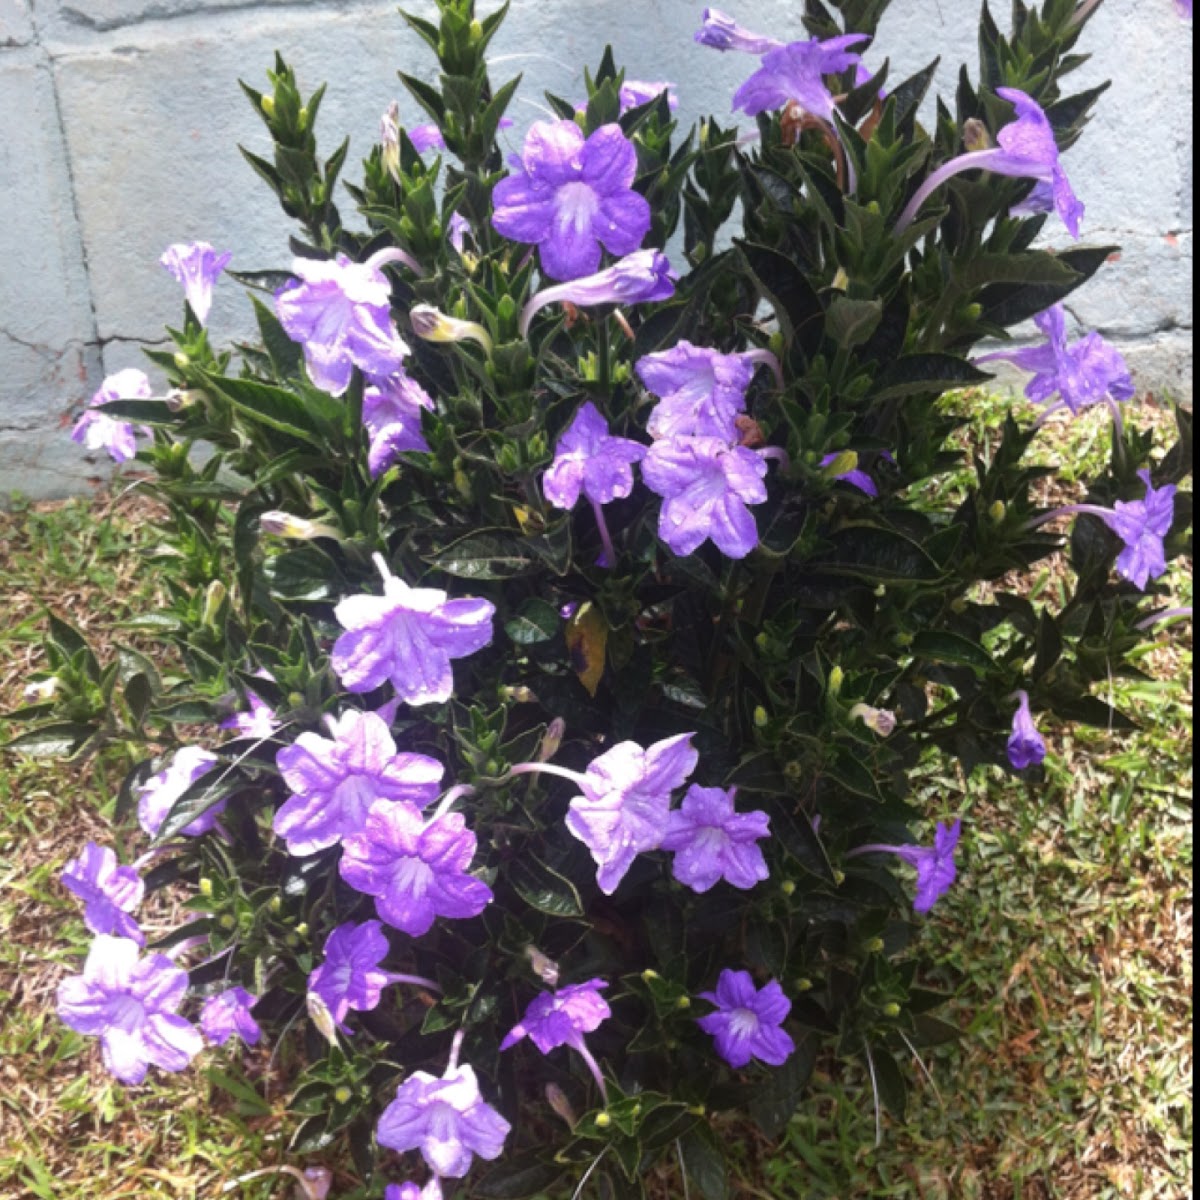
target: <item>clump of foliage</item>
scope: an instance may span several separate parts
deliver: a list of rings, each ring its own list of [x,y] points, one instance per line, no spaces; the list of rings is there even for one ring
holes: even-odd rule
[[[1190,547],[1190,426],[1164,455],[1119,419],[1132,387],[1118,355],[1093,335],[1070,345],[1057,304],[1101,267],[1114,247],[1034,248],[1051,211],[1075,232],[1083,214],[1060,164],[1101,90],[1063,95],[1089,5],[1016,3],[1008,35],[983,10],[980,66],[926,128],[917,117],[936,65],[895,84],[860,61],[886,2],[806,3],[807,42],[777,43],[708,11],[698,41],[760,59],[734,103],[757,121],[751,137],[711,120],[681,132],[666,87],[628,82],[606,51],[580,105],[557,96],[507,169],[496,141],[519,81],[492,86],[485,55],[505,10],[477,19],[472,0],[438,0],[439,21],[404,16],[440,61],[439,87],[400,77],[433,124],[404,129],[394,113],[339,209],[347,143],[322,158],[314,133],[320,103],[279,59],[267,94],[245,88],[271,135],[272,155],[245,154],[301,228],[291,269],[234,272],[251,291],[262,340],[218,350],[205,323],[220,259],[207,247],[173,247],[163,259],[188,290],[172,352],[150,351],[172,388],[164,400],[136,379],[109,380],[76,435],[150,469],[147,486],[167,505],[170,604],[135,623],[178,653],[183,677],[130,650],[108,665],[59,620],[16,749],[83,754],[109,738],[148,746],[117,806],[153,839],[132,867],[90,843],[64,873],[98,937],[83,974],[63,982],[63,1019],[101,1038],[107,1064],[126,1082],[187,1066],[203,1044],[266,1039],[289,1069],[297,1155],[348,1136],[368,1195],[518,1197],[589,1183],[601,1196],[642,1196],[645,1172],[669,1153],[704,1197],[725,1195],[723,1149],[709,1118],[737,1112],[776,1137],[800,1102],[819,1050],[865,1061],[880,1105],[903,1114],[906,1065],[922,1048],[954,1036],[920,978],[920,918],[953,883],[960,822],[914,797],[915,771],[999,764],[1037,781],[1046,750],[1033,716],[1128,728],[1093,685],[1128,674],[1168,558]],[[944,486],[964,469],[942,393],[986,379],[972,348],[1036,315],[1049,341],[1009,356],[1032,373],[1030,397],[1072,410],[1103,401],[1114,411],[1111,462],[1081,504],[1047,513],[1035,498],[1055,471],[1024,462],[1040,428],[1010,420],[963,495]],[[137,907],[164,887],[185,888],[192,920],[144,949]],[[1010,589],[1013,577],[1058,554],[1070,562],[1063,595],[1036,603]]]

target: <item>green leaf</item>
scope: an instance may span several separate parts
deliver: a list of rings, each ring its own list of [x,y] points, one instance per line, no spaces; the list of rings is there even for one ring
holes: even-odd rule
[[[919,544],[903,534],[881,526],[861,523],[843,525],[831,539],[833,546],[832,557],[814,564],[822,573],[857,577],[872,583],[889,583],[930,581],[940,577],[941,569]]]
[[[489,1171],[473,1188],[473,1194],[483,1200],[526,1200],[552,1188],[563,1181],[565,1173],[563,1168],[543,1160],[535,1155],[527,1154],[520,1157],[516,1156]]]
[[[763,1083],[751,1092],[748,1107],[750,1115],[768,1139],[773,1141],[781,1135],[799,1104],[814,1069],[819,1039],[810,1032],[805,1032],[796,1040],[796,1050],[781,1067],[772,1069]]]
[[[244,781],[238,771],[220,763],[198,779],[175,801],[154,837],[154,844],[162,844],[243,786]]]
[[[876,1044],[868,1051],[873,1070],[873,1082],[878,1098],[886,1109],[899,1121],[903,1121],[906,1114],[908,1090],[903,1074],[892,1055],[887,1049]]]
[[[539,598],[531,598],[524,603],[516,616],[505,623],[505,630],[510,639],[518,645],[531,645],[551,640],[557,633],[562,623],[562,619],[553,605]]]
[[[551,916],[566,918],[580,917],[584,915],[583,903],[579,892],[571,881],[548,866],[534,855],[528,854],[514,860],[508,872],[508,880],[526,903],[536,910]]]
[[[983,647],[967,638],[955,633],[947,632],[923,631],[915,636],[911,648],[914,657],[970,667],[980,672],[994,670],[995,662]]]
[[[883,303],[881,299],[863,300],[854,300],[841,296],[834,299],[830,305],[825,318],[825,331],[827,336],[844,349],[849,349],[868,341],[879,325],[883,314]]]
[[[746,242],[736,242],[748,270],[765,298],[775,311],[785,343],[798,345],[806,358],[814,357],[820,346],[825,314],[819,297],[795,261],[787,255],[769,247]]]
[[[684,1169],[689,1180],[694,1183],[705,1200],[726,1200],[729,1194],[727,1165],[723,1148],[710,1127],[705,1124],[697,1124],[682,1137],[679,1143]]]
[[[97,731],[95,726],[72,722],[57,722],[27,731],[0,745],[0,749],[12,751],[35,757],[70,756],[83,746]]]
[[[902,356],[877,378],[873,397],[876,402],[915,394],[936,393],[981,383],[992,377],[963,358],[947,354],[925,353]]]
[[[303,398],[288,390],[247,379],[234,379],[210,373],[204,373],[205,384],[243,413],[259,422],[328,452],[337,443],[336,432],[340,425],[342,410],[336,399],[312,389],[307,389]]]
[[[537,569],[537,561],[524,547],[520,539],[508,534],[488,533],[473,533],[462,538],[432,556],[426,557],[425,561],[450,575],[473,580],[502,580],[529,574]]]

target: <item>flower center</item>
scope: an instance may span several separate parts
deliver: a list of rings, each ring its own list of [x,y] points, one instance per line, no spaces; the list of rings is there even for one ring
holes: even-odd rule
[[[559,232],[565,233],[570,232],[578,236],[589,231],[599,207],[598,197],[590,185],[581,181],[573,181],[560,187],[556,194],[556,224]]]
[[[737,1008],[731,1014],[730,1029],[732,1034],[740,1039],[749,1038],[758,1032],[760,1022],[758,1016],[753,1010],[746,1008]]]

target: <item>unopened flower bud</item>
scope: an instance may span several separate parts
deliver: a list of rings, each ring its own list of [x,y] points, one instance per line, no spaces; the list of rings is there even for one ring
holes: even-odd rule
[[[880,953],[884,948],[884,940],[878,936],[867,941],[865,945],[866,951],[870,953]]]
[[[606,1129],[610,1127],[612,1123],[612,1118],[608,1112],[600,1112],[595,1119],[596,1127],[602,1129]]]
[[[567,1097],[560,1087],[553,1083],[548,1083],[545,1088],[545,1095],[547,1102],[554,1113],[567,1124],[569,1128],[574,1129],[578,1119]]]
[[[309,925],[305,922],[301,922],[296,927],[295,931],[298,936],[302,938],[306,937],[309,933]]]
[[[511,687],[507,686],[501,689],[502,698],[518,703],[528,703],[537,702],[537,696],[530,688],[521,685]]]
[[[307,1167],[303,1171],[304,1180],[305,1200],[327,1200],[332,1184],[332,1172],[326,1167]]]
[[[164,399],[165,407],[173,414],[195,405],[202,393],[191,390],[174,388],[167,393]]]
[[[537,762],[546,762],[557,753],[565,733],[565,721],[561,718],[554,718],[549,724],[540,744],[536,758]]]
[[[800,779],[803,774],[803,765],[797,760],[791,760],[784,765],[783,772],[784,776],[790,781],[794,782]]]
[[[993,523],[998,525],[1002,523],[1006,516],[1006,506],[1001,500],[995,500],[989,508],[988,513],[989,518]]]
[[[761,729],[767,725],[769,718],[766,710],[763,706],[759,705],[754,708],[753,718],[754,726]]]
[[[835,868],[833,873],[835,885],[840,886],[845,880],[845,873],[840,870]]]
[[[785,897],[791,897],[796,892],[796,885],[794,881],[790,880],[785,880],[780,886],[780,890]]]
[[[380,128],[381,157],[386,170],[396,183],[400,181],[400,148],[399,125],[399,102],[393,101],[381,117]]]
[[[883,1006],[882,1012],[887,1017],[892,1018],[899,1017],[901,1010],[899,1004],[894,1002],[890,1002]]]
[[[831,288],[844,292],[848,288],[849,280],[848,274],[843,267],[839,267],[831,283]]]
[[[221,928],[227,931],[230,931],[235,928],[237,922],[232,914],[226,913],[221,916],[218,923]]]
[[[979,120],[975,118],[969,118],[964,122],[963,131],[963,143],[966,150],[972,152],[990,149],[992,143],[986,126]]]
[[[277,914],[281,911],[282,905],[282,898],[278,895],[274,895],[268,903],[268,910],[273,914]]]
[[[649,983],[654,981],[660,978],[659,974],[652,969],[647,968],[643,971],[641,976],[644,982]]]
[[[881,737],[887,737],[894,731],[897,721],[894,713],[889,710],[876,708],[860,703],[854,705],[851,709],[849,715],[851,719],[860,718],[868,728]]]
[[[837,696],[840,692],[844,682],[844,672],[840,667],[835,665],[830,672],[828,683],[828,689],[831,695]]]
[[[478,343],[489,354],[493,345],[491,337],[483,326],[476,322],[465,321],[446,315],[432,306],[421,304],[410,309],[409,318],[414,335],[428,341],[439,343],[447,343],[472,340]]]
[[[342,1085],[337,1088],[334,1093],[334,1098],[337,1103],[342,1104],[348,1103],[351,1098],[353,1093],[349,1087]]]
[[[212,897],[214,888],[212,878],[205,877],[201,877],[198,884],[198,889],[201,896],[206,897]]]
[[[262,95],[260,102],[260,106],[263,112],[269,117],[273,116],[275,111],[275,102],[273,97],[269,95]]]
[[[691,1001],[690,997],[684,995],[677,998],[675,1005],[676,1009],[683,1011],[690,1009],[691,1005]]]
[[[209,585],[205,593],[202,615],[202,623],[207,626],[215,626],[220,609],[227,596],[227,590],[224,584],[219,580],[214,580]]]
[[[311,540],[318,537],[337,538],[337,531],[328,525],[312,521],[278,510],[272,510],[261,514],[259,521],[260,530],[265,534],[297,540]]]
[[[837,454],[823,469],[823,475],[827,478],[836,479],[858,468],[858,454],[851,450],[846,450]]]
[[[804,993],[811,990],[813,986],[812,981],[805,977],[800,977],[795,981],[794,986],[795,990],[799,993]]]
[[[337,1044],[337,1032],[335,1023],[331,1013],[323,999],[317,994],[311,991],[306,994],[306,1005],[309,1016],[320,1033],[332,1046]]]
[[[53,676],[43,680],[32,682],[26,685],[22,694],[24,702],[28,704],[38,704],[50,701],[60,688],[60,680]]]
[[[532,945],[526,948],[526,955],[534,972],[546,986],[553,988],[557,987],[560,975],[558,964]]]
[[[190,365],[191,361],[188,355],[181,351],[175,353],[173,359],[175,366],[181,370],[185,369]]]

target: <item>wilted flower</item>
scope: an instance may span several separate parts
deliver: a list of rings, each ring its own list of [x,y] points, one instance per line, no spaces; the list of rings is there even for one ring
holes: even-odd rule
[[[343,599],[333,611],[345,631],[336,641],[332,655],[333,667],[344,687],[354,693],[371,691],[390,680],[399,697],[413,705],[447,701],[453,690],[451,660],[471,654],[491,644],[494,607],[488,600],[476,598],[450,599],[442,589],[412,588],[391,574],[381,556],[374,557],[383,579],[384,596],[360,594]]]
[[[1018,707],[1012,720],[1012,731],[1007,743],[1007,756],[1012,766],[1017,770],[1023,770],[1031,766],[1039,765],[1046,757],[1046,743],[1033,722],[1028,693],[1023,690],[1017,691]]]
[[[61,878],[62,884],[85,904],[84,923],[93,934],[110,934],[130,939],[138,945],[144,945],[145,937],[131,914],[139,907],[144,895],[144,882],[135,868],[118,864],[115,853],[110,849],[89,840],[78,857],[66,863]]]
[[[737,24],[733,17],[716,8],[706,7],[703,12],[701,29],[694,34],[694,41],[704,46],[722,51],[734,50],[760,56],[784,45],[780,40],[759,35]]]
[[[328,537],[337,538],[339,532],[331,526],[313,521],[279,510],[268,510],[258,517],[260,531],[264,534],[296,540],[311,540],[318,537]]]
[[[237,1036],[248,1046],[256,1046],[261,1039],[262,1032],[250,1011],[258,998],[239,986],[234,986],[206,999],[200,1015],[200,1027],[205,1038],[212,1044],[223,1045],[232,1037]]]
[[[204,324],[210,311],[214,285],[233,255],[229,252],[218,253],[213,246],[205,242],[179,243],[169,246],[160,259],[160,263],[184,289],[186,300],[200,323]]]
[[[1134,385],[1122,355],[1096,332],[1090,332],[1073,344],[1067,344],[1065,311],[1060,303],[1033,318],[1047,340],[1043,345],[990,353],[977,357],[974,362],[1005,361],[1034,374],[1025,387],[1025,396],[1034,403],[1046,403],[1057,396],[1060,400],[1046,409],[1041,419],[1064,406],[1074,415],[1086,407],[1101,401],[1126,401],[1135,394]]]
[[[926,199],[944,182],[955,175],[968,170],[985,170],[1002,175],[1035,179],[1050,187],[1055,208],[1072,236],[1077,238],[1084,207],[1075,195],[1061,166],[1053,129],[1040,105],[1024,92],[1013,88],[997,88],[997,94],[1014,105],[1018,117],[1002,128],[997,135],[998,146],[990,149],[971,151],[950,160],[932,173],[916,191],[897,222],[896,231],[901,232],[911,224]]]
[[[405,802],[422,807],[435,799],[445,768],[435,760],[422,754],[399,753],[386,723],[377,713],[349,709],[338,718],[326,717],[332,740],[310,732],[302,733],[293,745],[282,748],[276,755],[277,766],[292,795],[274,815],[274,832],[286,840],[290,854],[308,855],[360,832],[374,801]]]
[[[141,1084],[151,1063],[171,1072],[183,1071],[204,1045],[199,1031],[176,1012],[186,997],[189,975],[165,955],[156,953],[141,959],[138,944],[125,938],[100,935],[92,942],[82,974],[62,980],[58,989],[58,1015],[71,1030],[100,1038],[104,1064],[115,1077],[125,1084]]]
[[[288,338],[302,344],[308,373],[315,386],[340,397],[350,385],[352,368],[356,367],[372,378],[385,378],[399,371],[408,348],[392,324],[390,312],[391,286],[377,263],[355,263],[339,252],[333,260],[294,259],[292,271],[298,280],[276,292],[275,309]]]
[[[717,437],[677,437],[654,442],[642,465],[642,477],[649,489],[664,498],[658,524],[658,537],[679,556],[690,554],[709,538],[727,557],[742,559],[758,545],[758,528],[747,506],[767,500],[764,478],[768,467],[762,456],[742,446],[732,446]]]
[[[773,1066],[781,1066],[795,1051],[795,1042],[781,1027],[792,1009],[778,982],[771,980],[759,991],[748,971],[722,970],[715,993],[701,993],[701,998],[715,1005],[719,1011],[698,1020],[699,1027],[715,1038],[717,1052],[732,1068],[743,1068],[754,1058]]]
[[[418,383],[401,370],[383,379],[377,379],[364,389],[362,414],[363,422],[370,436],[368,466],[372,478],[376,478],[389,468],[404,451],[429,452],[429,447],[421,431],[421,410],[432,410],[434,401]]]
[[[955,850],[960,837],[961,821],[956,819],[952,825],[937,823],[933,847],[924,847],[907,845],[873,844],[862,846],[850,851],[848,855],[859,855],[867,853],[892,853],[917,870],[917,883],[914,910],[920,914],[930,911],[938,899],[948,892],[956,878]]]
[[[549,303],[567,302],[584,307],[608,303],[625,305],[666,300],[674,294],[674,277],[668,258],[658,250],[640,250],[628,255],[610,267],[595,274],[543,289],[530,298],[522,310],[519,325],[521,336],[526,338],[534,315]]]
[[[200,747],[186,746],[176,751],[168,767],[149,778],[138,788],[138,819],[143,830],[152,837],[156,835],[174,805],[192,785],[216,767],[219,761],[216,755]],[[211,830],[225,807],[226,802],[221,800],[179,831],[187,836],[198,836]]]
[[[691,745],[692,733],[667,738],[645,749],[631,741],[620,743],[593,760],[583,774],[545,763],[525,763],[512,767],[511,774],[542,772],[561,776],[575,783],[582,793],[571,800],[566,823],[571,833],[587,845],[598,867],[597,882],[602,891],[611,896],[638,854],[659,848],[666,829],[672,791],[682,785],[697,765],[698,753]]]
[[[615,123],[603,126],[586,138],[575,121],[535,122],[527,134],[518,167],[520,172],[501,180],[493,190],[493,225],[499,233],[516,241],[539,245],[542,272],[554,279],[569,280],[593,274],[601,263],[601,247],[616,255],[627,255],[637,250],[651,225],[650,203],[632,188],[637,169],[636,149]]]
[[[769,816],[763,811],[735,812],[735,789],[708,788],[693,784],[689,787],[679,810],[670,813],[661,849],[675,853],[671,871],[676,879],[698,893],[705,893],[723,879],[735,888],[746,890],[769,878],[769,871],[758,841],[770,837]]]
[[[619,92],[620,113],[622,114],[634,108],[639,107],[656,99],[665,92],[667,96],[669,109],[673,112],[678,108],[678,100],[674,93],[675,84],[667,82],[652,82],[632,80],[626,80],[621,86]]]
[[[469,1065],[457,1065],[462,1036],[460,1030],[446,1071],[440,1079],[420,1070],[410,1074],[399,1087],[395,1098],[380,1117],[376,1133],[379,1144],[400,1152],[419,1150],[428,1166],[438,1177],[463,1178],[469,1171],[475,1155],[489,1161],[501,1156],[511,1125],[483,1100],[475,1073]]]
[[[825,76],[841,73],[861,62],[860,56],[850,48],[870,40],[868,34],[847,34],[823,41],[817,38],[795,42],[772,49],[763,56],[761,68],[748,78],[734,94],[732,107],[751,115],[781,108],[793,100],[805,111],[826,121],[831,121],[835,110],[834,98],[825,82]]]
[[[567,986],[555,992],[542,993],[531,1002],[521,1020],[500,1044],[503,1052],[528,1037],[544,1056],[562,1045],[568,1045],[581,1055],[597,1083],[602,1096],[606,1096],[607,1090],[601,1071],[584,1040],[584,1034],[592,1032],[611,1016],[611,1009],[600,993],[609,986],[603,979],[594,979],[586,983]]]
[[[137,451],[134,425],[93,410],[98,406],[118,400],[150,398],[153,394],[148,377],[139,369],[126,369],[106,377],[89,402],[89,409],[79,418],[72,430],[71,439],[92,451],[105,449],[116,463],[122,463],[132,459]]]
[[[466,919],[479,915],[494,898],[488,886],[468,873],[477,848],[477,840],[461,813],[437,814],[427,821],[415,804],[378,799],[371,805],[361,832],[344,839],[339,873],[355,889],[376,898],[376,911],[385,922],[416,938],[428,932],[436,918]]]
[[[865,725],[880,737],[888,737],[894,730],[897,723],[895,713],[890,710],[877,708],[862,703],[858,703],[851,708],[849,714],[851,719],[860,718]]]
[[[486,329],[478,323],[451,317],[429,305],[421,304],[413,307],[409,313],[410,323],[415,336],[436,343],[451,343],[472,339],[490,354],[492,347],[492,340]]]
[[[390,176],[398,183],[400,179],[400,141],[399,104],[393,100],[380,118],[380,138],[382,161]]]

